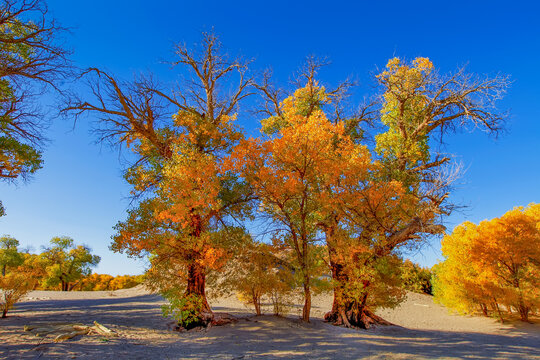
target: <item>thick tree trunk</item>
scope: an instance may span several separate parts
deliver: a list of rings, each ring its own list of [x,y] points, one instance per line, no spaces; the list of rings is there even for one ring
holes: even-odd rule
[[[198,297],[202,300],[202,313],[213,313],[207,301],[205,290],[205,286],[206,276],[204,267],[198,263],[194,262],[188,266],[188,276],[187,283],[186,296],[190,296],[194,295]]]
[[[332,229],[327,229],[326,234],[326,238],[328,246],[330,263],[334,285],[334,297],[331,311],[324,315],[325,320],[339,326],[352,327],[366,329],[375,324],[382,325],[392,325],[391,323],[374,314],[366,305],[368,294],[366,293],[361,301],[359,302],[347,296],[345,288],[350,279],[345,270],[345,265],[340,262],[335,246]]]
[[[186,294],[187,296],[194,295],[201,298],[202,302],[202,313],[212,313],[211,309],[207,301],[205,291],[206,272],[204,266],[199,263],[197,258],[195,256],[188,268],[188,274]],[[202,221],[200,215],[192,214],[191,218],[193,231],[191,235],[197,238],[201,236],[203,230],[202,225]]]
[[[185,296],[190,298],[194,297],[199,300],[201,306],[198,310],[198,321],[192,321],[186,325],[181,323],[175,328],[179,330],[184,329],[188,330],[193,328],[210,326],[215,325],[223,325],[236,320],[228,314],[214,314],[208,303],[205,291],[206,281],[206,269],[204,265],[199,262],[200,256],[195,250],[190,259],[191,260],[187,268],[187,284]],[[200,237],[203,231],[203,226],[200,215],[195,214],[193,209],[191,218],[192,224],[192,229],[191,236]]]
[[[206,275],[204,267],[196,261],[193,261],[188,267],[187,286],[185,294],[186,298],[196,297],[201,303],[201,307],[199,308],[198,321],[193,321],[186,325],[181,323],[178,325],[178,329],[184,328],[188,330],[197,327],[206,327],[214,321],[214,315],[208,303],[205,292]]]
[[[332,323],[337,326],[343,326],[351,328],[358,328],[367,329],[374,325],[394,325],[375,314],[366,306],[367,293],[360,302],[356,301],[352,301],[346,297],[338,298],[338,302],[336,302],[336,297],[334,297],[333,309],[324,316],[325,320]]]

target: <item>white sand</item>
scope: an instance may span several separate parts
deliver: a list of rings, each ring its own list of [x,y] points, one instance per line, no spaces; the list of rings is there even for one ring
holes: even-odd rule
[[[312,323],[301,323],[294,314],[284,319],[268,315],[257,317],[251,315],[252,311],[231,297],[211,302],[215,311],[226,312],[242,317],[237,323],[202,331],[176,332],[170,330],[173,324],[170,319],[162,319],[160,307],[165,302],[158,296],[150,294],[140,287],[136,288],[109,292],[66,292],[34,291],[10,313],[8,319],[0,319],[0,359],[217,359],[359,359],[431,359],[436,358],[451,359],[462,358],[485,359],[540,359],[540,324],[523,324],[518,322],[502,325],[495,320],[481,317],[467,317],[449,314],[445,308],[435,304],[429,296],[411,293],[401,306],[393,310],[383,309],[377,313],[398,326],[384,326],[368,330],[354,330],[336,327],[321,321],[322,315],[330,308],[331,296],[318,296],[313,300]],[[23,325],[62,322],[91,324],[95,320],[115,330],[121,336],[108,339],[97,335],[79,336],[63,343],[52,343],[53,336],[38,338],[23,330]],[[292,310],[293,314],[299,311],[299,307]]]

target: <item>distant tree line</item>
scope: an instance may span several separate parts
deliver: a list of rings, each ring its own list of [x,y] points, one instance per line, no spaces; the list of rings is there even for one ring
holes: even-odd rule
[[[109,275],[92,274],[90,270],[99,263],[100,257],[92,254],[90,249],[83,245],[75,245],[74,240],[68,237],[55,237],[51,239],[49,247],[45,247],[40,254],[33,254],[19,249],[19,241],[13,237],[5,235],[0,238],[0,310],[4,318],[9,309],[29,291],[34,290],[58,290],[62,291],[83,290],[116,290],[136,286],[142,282],[142,276],[136,276],[126,275],[114,277]]]

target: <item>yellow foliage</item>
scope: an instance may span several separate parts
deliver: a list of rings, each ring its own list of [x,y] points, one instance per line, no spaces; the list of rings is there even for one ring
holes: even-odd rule
[[[377,77],[385,87],[384,102],[381,112],[381,121],[388,127],[388,131],[376,136],[376,150],[386,158],[407,160],[412,164],[429,159],[429,151],[427,134],[414,132],[419,124],[426,119],[424,115],[428,99],[424,91],[428,83],[427,79],[433,68],[432,62],[427,58],[418,57],[409,65],[405,64],[398,58],[394,58],[389,61],[385,70]]]
[[[107,274],[98,274],[94,273],[82,279],[80,283],[74,290],[91,291],[110,291],[130,288],[140,284],[143,279],[142,275],[119,275],[115,277]]]
[[[529,312],[538,310],[540,303],[540,204],[531,204],[527,208],[519,207],[509,211],[499,218],[483,221],[478,225],[468,222],[457,227],[452,234],[445,236],[442,243],[442,250],[446,260],[436,266],[435,270],[436,274],[435,293],[437,299],[444,304],[461,312],[473,312],[481,309],[486,313],[488,306],[501,311],[499,304],[508,309],[513,309],[521,315],[522,320],[527,321]]]
[[[24,265],[12,269],[3,276],[0,275],[0,307],[1,317],[6,317],[9,310],[25,295],[32,290],[37,282],[37,279],[33,275]]]

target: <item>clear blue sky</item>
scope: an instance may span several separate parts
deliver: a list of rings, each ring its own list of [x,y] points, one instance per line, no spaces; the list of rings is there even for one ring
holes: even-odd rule
[[[442,72],[449,72],[466,63],[470,72],[491,75],[501,72],[512,76],[513,85],[499,107],[511,110],[507,133],[495,140],[479,132],[458,134],[449,139],[448,151],[457,155],[467,169],[451,199],[470,206],[464,213],[456,213],[447,221],[450,229],[464,220],[476,222],[501,215],[512,207],[540,201],[540,25],[538,21],[539,7],[535,1],[454,1],[450,2],[358,1],[270,1],[266,2],[200,1],[110,1],[95,0],[91,2],[48,0],[50,12],[65,26],[73,29],[66,41],[74,52],[73,60],[81,67],[95,66],[104,68],[125,78],[144,70],[153,71],[164,80],[172,80],[170,69],[160,61],[173,58],[172,45],[177,42],[193,43],[199,39],[200,32],[214,28],[230,53],[255,59],[256,69],[273,66],[277,81],[285,82],[308,55],[327,56],[333,64],[320,74],[325,83],[332,84],[352,75],[362,83],[355,93],[359,95],[373,91],[371,76],[393,56],[412,58],[419,56],[429,57]],[[52,142],[44,153],[44,167],[29,184],[14,185],[0,184],[0,198],[7,209],[7,216],[0,218],[0,234],[10,234],[37,251],[55,235],[66,235],[90,246],[103,259],[95,271],[109,274],[142,273],[145,264],[108,251],[113,224],[125,217],[129,189],[122,179],[118,153],[97,145],[84,122],[79,122],[73,131],[73,122],[57,120],[47,133]],[[422,264],[430,266],[441,257],[439,241],[435,241],[413,257]],[[259,126],[255,120],[244,118],[241,122],[251,134]]]

